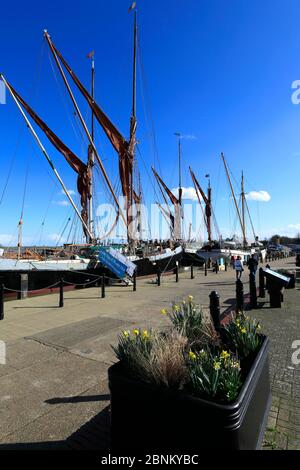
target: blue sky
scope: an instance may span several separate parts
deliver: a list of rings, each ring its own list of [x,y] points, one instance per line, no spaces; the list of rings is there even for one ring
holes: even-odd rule
[[[292,235],[300,231],[299,196],[300,152],[300,106],[292,103],[292,83],[300,78],[300,5],[298,0],[229,0],[138,0],[139,38],[142,72],[139,66],[137,103],[138,123],[138,136],[142,158],[138,157],[147,205],[155,200],[153,184],[149,177],[149,168],[153,163],[171,188],[177,187],[177,144],[174,132],[179,131],[186,137],[182,140],[183,158],[183,183],[186,188],[192,186],[187,168],[191,165],[201,184],[206,185],[205,174],[209,172],[213,189],[216,216],[221,230],[226,236],[234,231],[236,219],[229,196],[229,191],[219,153],[224,152],[235,180],[239,181],[242,169],[245,174],[246,191],[266,191],[271,197],[268,202],[247,201],[259,237],[269,236],[276,232]],[[94,48],[96,63],[96,99],[124,135],[128,136],[131,100],[132,38],[132,15],[128,14],[130,0],[92,1],[78,1],[54,0],[45,4],[31,0],[24,2],[16,0],[13,8],[8,4],[1,6],[0,29],[0,70],[49,125],[82,159],[86,158],[86,143],[72,113],[72,108],[58,77],[53,72],[43,34],[44,27],[48,30],[55,44],[72,66],[85,85],[89,86],[89,62],[85,55]],[[24,209],[24,243],[52,243],[73,214],[48,167],[22,120],[11,98],[7,97],[7,105],[0,105],[0,153],[1,159],[0,198],[8,178],[8,182],[0,208],[0,243],[14,242],[23,199],[25,175],[28,167],[28,178]],[[117,182],[117,156],[98,128],[96,142],[113,183]],[[76,190],[75,175],[39,132],[43,142],[69,188]],[[99,177],[97,202],[108,201],[107,193]],[[145,116],[154,123],[157,152],[153,152],[154,144],[152,127],[148,125]],[[83,115],[89,116],[86,104],[78,97]],[[62,238],[70,229],[70,221]]]

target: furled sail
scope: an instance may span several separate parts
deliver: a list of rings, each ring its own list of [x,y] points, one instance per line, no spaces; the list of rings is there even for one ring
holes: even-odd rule
[[[194,173],[191,168],[190,166],[189,168],[192,179],[196,192],[196,193],[200,207],[202,208],[200,196],[200,193],[205,205],[205,212],[204,221],[207,228],[209,242],[211,242],[212,241],[211,224],[212,208],[211,210],[211,190],[209,185],[209,189],[208,198],[206,195],[200,185]]]
[[[95,101],[90,94],[82,84],[74,72],[61,54],[54,45],[52,41],[51,44],[56,54],[60,60],[78,88],[89,104],[97,120],[119,156],[119,170],[123,196],[130,200],[131,186],[131,180],[130,176],[132,173],[133,167],[134,151],[135,139],[136,121],[132,119],[130,137],[129,142],[125,139],[115,126]]]
[[[166,185],[153,167],[152,168],[153,173],[159,184],[165,191],[174,207],[174,215],[172,215],[171,211],[169,211],[168,216],[170,219],[171,227],[174,234],[174,238],[177,239],[181,239],[181,220],[182,214],[180,202],[179,200]]]
[[[47,125],[33,110],[16,91],[9,83],[11,91],[16,99],[25,109],[31,117],[42,130],[52,144],[64,157],[73,170],[78,174],[77,183],[77,188],[81,198],[81,205],[82,209],[81,214],[83,220],[87,225],[88,218],[87,205],[90,195],[89,191],[90,185],[90,171],[87,165],[80,160],[59,138]],[[86,228],[83,226],[84,233],[86,234]]]

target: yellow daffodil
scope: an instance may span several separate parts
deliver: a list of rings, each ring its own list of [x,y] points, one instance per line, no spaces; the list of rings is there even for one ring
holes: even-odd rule
[[[176,312],[179,312],[180,311],[180,307],[177,305],[176,305],[173,307]]]
[[[167,310],[163,308],[163,310],[162,308],[160,312],[162,315],[166,315],[167,314]]]
[[[221,363],[217,361],[215,361],[213,366],[214,368],[214,370],[219,370],[221,366]]]
[[[133,332],[134,335],[137,336],[139,335],[139,330],[138,329],[134,329]]]
[[[242,327],[244,328],[240,328],[242,329],[240,330],[242,334],[245,334],[246,332],[246,328]]]
[[[220,358],[225,360],[229,358],[230,357],[230,353],[229,353],[225,350],[223,350],[220,355]]]
[[[195,353],[191,351],[189,351],[189,358],[194,361],[194,359],[195,361],[197,357]]]
[[[149,338],[149,334],[147,330],[144,330],[142,333],[142,338],[143,338],[146,339],[144,338]]]
[[[123,331],[123,333],[124,337],[128,337],[130,334],[130,332],[128,331]]]
[[[257,326],[257,330],[261,330],[261,325],[259,323]]]
[[[233,368],[240,369],[240,363],[237,361],[232,361],[232,363],[231,364]]]
[[[189,295],[188,298],[189,301],[192,302],[194,297],[191,295]]]

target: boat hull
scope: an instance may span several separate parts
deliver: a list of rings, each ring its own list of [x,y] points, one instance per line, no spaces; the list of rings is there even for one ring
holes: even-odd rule
[[[115,275],[96,260],[78,260],[42,261],[24,261],[8,260],[2,259],[0,262],[0,282],[4,285],[8,292],[21,291],[21,276],[22,275],[28,275],[28,287],[24,290],[33,291],[40,291],[50,289],[62,279],[68,284],[80,287],[84,285],[91,286],[99,285],[100,281],[99,277],[104,274],[107,278],[113,279],[117,279]],[[144,276],[155,275],[159,269],[162,273],[173,270],[182,257],[182,249],[180,247],[174,250],[154,256],[133,260],[137,267],[137,276]]]

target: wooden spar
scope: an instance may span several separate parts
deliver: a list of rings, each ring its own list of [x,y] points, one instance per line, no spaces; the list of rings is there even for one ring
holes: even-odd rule
[[[173,134],[178,137],[178,169],[179,181],[178,198],[179,204],[181,207],[182,201],[182,181],[181,162],[182,158],[181,149],[181,135],[178,131],[177,133]]]
[[[208,197],[206,196],[197,179],[190,166],[189,168],[190,172],[193,183],[195,188],[198,201],[202,209],[201,201],[199,193],[200,191],[201,196],[203,199],[207,209],[205,214],[204,215],[204,220],[207,230],[209,243],[213,242],[212,241],[211,220],[211,189],[209,184],[208,193]]]
[[[162,189],[163,188],[167,194],[170,200],[174,207],[174,238],[178,239],[179,241],[181,238],[181,210],[178,199],[171,191],[166,185],[153,167],[151,167],[155,177],[159,185],[161,192],[163,195],[165,201],[166,201]]]
[[[239,220],[242,231],[243,236],[243,240],[246,240],[246,238],[243,223],[240,212],[238,208],[237,202],[236,199],[231,181],[227,165],[225,159],[224,155],[225,154],[221,153],[221,157],[223,161],[227,177],[230,187],[234,202]]]
[[[81,222],[84,227],[91,238],[92,235],[89,230],[89,228],[83,219],[80,213],[68,191],[62,179],[54,166],[52,161],[33,128],[25,113],[22,108],[6,80],[4,76],[0,73],[0,77],[5,84],[18,108],[24,119],[27,125],[38,144],[43,154],[51,167],[63,190],[70,202]]]
[[[129,170],[130,171],[129,178],[129,191],[130,189],[129,197],[129,201],[126,197],[127,230],[127,238],[128,242],[131,246],[130,248],[134,251],[133,241],[132,239],[131,228],[133,217],[133,190],[134,192],[133,183],[133,173],[135,152],[136,136],[135,138],[136,130],[136,89],[137,55],[137,13],[135,9],[134,14],[134,23],[133,46],[133,72],[132,95],[132,112],[130,122],[130,139],[132,155],[132,164]]]
[[[241,192],[242,210],[242,215],[243,233],[243,246],[246,247],[247,243],[246,236],[245,217],[245,201],[244,182],[244,176],[242,171],[241,186]]]
[[[159,206],[159,207],[167,223],[170,227],[171,237],[172,239],[174,235],[173,230],[172,224],[170,222],[171,218],[171,214],[170,210],[169,212],[158,202],[155,203]]]
[[[88,202],[88,221],[89,227],[93,237],[92,239],[86,240],[91,244],[95,238],[94,222],[93,211],[93,176],[94,158],[94,154],[93,150],[90,152],[88,152],[88,165],[90,173],[89,201]],[[95,93],[95,70],[94,51],[91,57],[91,95],[94,100]],[[94,142],[94,112],[92,108],[91,113],[91,137]]]
[[[21,256],[22,242],[22,218],[20,218],[18,225],[18,254],[18,258],[19,260]]]
[[[105,169],[97,151],[96,147],[81,113],[66,77],[61,65],[59,61],[48,32],[45,29],[44,34],[48,44],[56,63],[69,94],[78,116],[93,150],[105,180],[112,195],[118,209],[120,215],[126,226],[127,224],[123,213],[120,207],[119,203]]]

